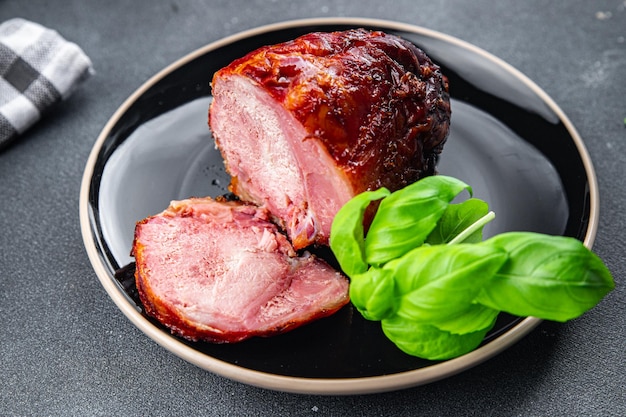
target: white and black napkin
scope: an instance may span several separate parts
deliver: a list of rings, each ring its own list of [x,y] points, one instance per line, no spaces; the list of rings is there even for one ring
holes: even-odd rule
[[[92,63],[79,46],[66,40],[55,31],[33,22],[20,18],[14,18],[0,24],[0,151],[35,123],[54,104],[69,97],[78,85],[93,73]]]

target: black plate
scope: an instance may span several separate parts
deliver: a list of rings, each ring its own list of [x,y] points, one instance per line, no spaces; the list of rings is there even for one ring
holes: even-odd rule
[[[451,361],[433,362],[405,355],[385,338],[378,323],[366,321],[348,305],[333,316],[280,336],[266,339],[255,339],[232,345],[192,343],[173,336],[159,324],[144,315],[133,288],[131,248],[135,221],[164,210],[172,199],[225,194],[229,180],[207,126],[207,111],[211,99],[209,83],[215,71],[257,47],[288,40],[312,31],[331,31],[357,27],[383,30],[414,42],[441,66],[450,83],[452,110],[451,133],[438,167],[440,173],[457,177],[472,185],[476,196],[489,202],[497,217],[484,231],[488,235],[516,229],[577,237],[590,247],[596,234],[598,198],[595,174],[584,144],[564,114],[541,89],[509,65],[477,48],[449,36],[405,24],[365,19],[319,19],[281,23],[245,32],[217,42],[188,55],[157,74],[132,95],[112,117],[97,140],[86,167],[80,199],[81,223],[85,245],[96,273],[110,296],[127,317],[151,338],[179,356],[203,368],[246,383],[279,390],[307,393],[340,394],[386,391],[430,382],[457,373],[486,359],[523,337],[539,323],[538,319],[513,317],[503,314],[478,350]]]

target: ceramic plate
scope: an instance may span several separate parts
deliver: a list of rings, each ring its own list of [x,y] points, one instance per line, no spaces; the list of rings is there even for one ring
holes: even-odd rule
[[[583,142],[563,112],[538,86],[506,63],[476,47],[446,35],[411,25],[377,20],[351,19],[312,19],[270,25],[231,36],[193,52],[158,73],[132,94],[106,124],[96,143],[86,165],[80,197],[80,215],[84,244],[99,280],[121,311],[150,338],[185,360],[214,373],[249,384],[282,391],[319,394],[355,394],[388,391],[426,383],[458,373],[485,360],[515,343],[540,323],[538,319],[513,317],[503,314],[478,350],[452,360],[433,362],[405,355],[385,338],[378,323],[366,321],[349,305],[333,316],[280,336],[228,345],[189,342],[172,336],[165,328],[143,314],[132,280],[133,260],[129,255],[136,221],[165,209],[171,200],[197,196],[225,194],[229,180],[207,126],[207,113],[211,98],[210,81],[215,71],[257,47],[289,40],[312,31],[331,31],[359,27],[382,30],[412,41],[440,65],[450,84],[452,115],[450,135],[439,164],[439,173],[456,176],[474,187],[475,196],[488,201],[498,217],[484,230],[487,236],[516,229],[576,237],[591,247],[597,227],[598,201],[595,173]]]

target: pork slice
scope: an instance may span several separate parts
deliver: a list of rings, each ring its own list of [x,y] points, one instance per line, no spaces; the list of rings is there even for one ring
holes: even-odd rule
[[[292,246],[269,220],[267,210],[237,202],[217,201],[207,197],[175,201],[163,212],[139,222],[136,227],[133,251],[136,261],[136,282],[139,295],[147,313],[171,329],[173,333],[188,339],[215,342],[236,342],[255,336],[268,336],[288,331],[311,321],[334,313],[349,301],[347,279],[323,261],[312,255],[297,256]]]
[[[212,82],[213,99],[209,113],[209,124],[232,179],[230,190],[242,199],[266,208],[286,232],[296,250],[311,244],[327,245],[334,214],[353,196],[363,191],[384,187],[396,190],[434,172],[437,157],[448,135],[450,111],[447,81],[438,67],[420,50],[412,44],[396,36],[362,30],[351,30],[346,32],[312,33],[285,43],[263,47],[237,60],[215,73]]]

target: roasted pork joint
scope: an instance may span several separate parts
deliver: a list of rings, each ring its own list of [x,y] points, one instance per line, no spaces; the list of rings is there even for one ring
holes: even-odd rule
[[[334,313],[349,301],[347,279],[324,262],[312,255],[297,256],[289,242],[268,219],[267,210],[237,202],[217,201],[207,197],[176,201],[161,213],[143,220],[136,225],[133,251],[136,261],[136,285],[147,314],[154,317],[176,334],[194,341],[200,340],[219,343],[236,342],[255,336],[269,336],[290,330],[314,320]]]
[[[434,172],[437,156],[441,151],[448,134],[450,111],[447,81],[438,67],[419,49],[409,42],[393,35],[363,30],[351,30],[343,32],[312,33],[285,43],[259,48],[215,73],[212,83],[213,100],[209,114],[209,124],[232,179],[230,190],[242,199],[268,209],[274,219],[285,230],[297,250],[312,244],[327,244],[334,214],[352,197],[363,191],[385,187],[396,190]]]

